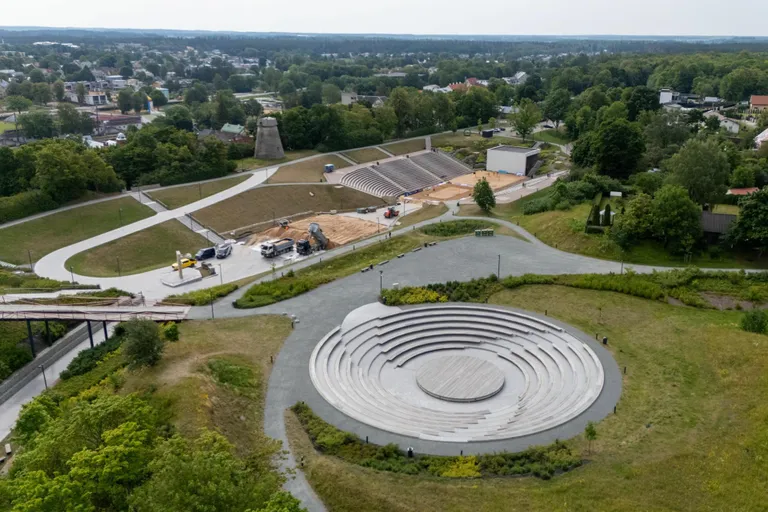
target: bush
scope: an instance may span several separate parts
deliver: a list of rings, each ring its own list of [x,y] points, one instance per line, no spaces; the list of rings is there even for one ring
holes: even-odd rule
[[[110,354],[120,348],[123,342],[123,336],[117,336],[113,333],[111,338],[100,344],[82,351],[74,358],[60,376],[62,380],[67,380],[75,376],[82,375],[93,369]]]
[[[232,143],[227,146],[227,158],[230,160],[238,160],[255,156],[254,155],[254,145],[249,143]]]
[[[57,208],[60,205],[48,195],[38,190],[32,190],[7,197],[0,197],[0,224]]]
[[[565,443],[557,441],[551,445],[543,447],[533,447],[518,453],[501,453],[473,456],[437,456],[416,454],[411,459],[394,444],[382,446],[366,443],[352,434],[342,431],[320,419],[305,403],[299,402],[291,408],[317,450],[328,455],[336,456],[347,462],[378,470],[413,475],[422,474],[448,478],[472,478],[494,476],[532,475],[546,479],[551,477],[554,473],[567,471],[580,465],[582,460],[577,453],[573,453]]]
[[[149,366],[154,366],[161,358],[164,347],[164,342],[160,336],[159,329],[156,323],[149,320],[143,320],[135,319],[125,323],[125,336],[123,352],[125,355],[130,366],[134,367]]]
[[[544,198],[540,198],[536,199],[526,202],[523,206],[523,215],[530,215],[543,212],[548,211],[554,208],[554,205],[552,199],[548,197]]]
[[[163,326],[163,337],[167,340],[173,342],[178,341],[179,337],[179,332],[178,325],[174,322],[169,322]]]
[[[427,225],[420,229],[423,233],[432,236],[445,237],[449,237],[470,234],[474,233],[474,230],[491,228],[496,225],[488,221],[476,220],[459,220],[457,221],[441,222]]]
[[[302,277],[294,275],[290,276],[285,276],[274,280],[256,284],[249,288],[243,296],[232,304],[237,308],[252,308],[261,307],[294,297],[312,290],[323,284],[331,281],[331,277]]]
[[[764,334],[768,331],[768,315],[765,311],[754,309],[743,314],[740,324],[741,328],[746,331],[755,333]]]
[[[239,285],[232,283],[228,283],[209,288],[187,292],[182,294],[171,295],[162,300],[165,302],[177,304],[182,304],[194,306],[201,306],[210,304],[211,301],[228,295],[238,289]]]

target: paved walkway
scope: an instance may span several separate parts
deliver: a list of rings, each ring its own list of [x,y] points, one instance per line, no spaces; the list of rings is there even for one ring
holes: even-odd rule
[[[65,268],[65,263],[71,256],[111,241],[145,229],[169,220],[180,218],[189,222],[186,215],[234,196],[262,183],[275,172],[276,167],[255,173],[248,179],[228,189],[208,197],[173,210],[162,211],[152,217],[141,220],[120,228],[74,244],[55,251],[38,260],[34,268],[35,273],[41,276],[68,282],[71,278],[69,270]],[[114,278],[97,278],[85,276],[75,275],[75,280],[82,284],[101,284],[103,288],[114,287],[123,288],[131,291],[139,289],[156,289],[159,278],[156,271],[138,275]],[[200,229],[205,229],[201,226],[196,225]]]

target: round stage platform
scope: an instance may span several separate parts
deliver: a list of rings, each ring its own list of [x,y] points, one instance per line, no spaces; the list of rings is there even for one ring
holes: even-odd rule
[[[603,364],[583,336],[534,315],[496,306],[457,303],[424,305],[400,308],[375,303],[364,306],[350,313],[342,324],[319,342],[311,355],[309,369],[312,383],[323,398],[336,409],[362,423],[397,434],[426,440],[452,442],[494,441],[531,435],[560,426],[587,411],[602,393],[605,379]]]

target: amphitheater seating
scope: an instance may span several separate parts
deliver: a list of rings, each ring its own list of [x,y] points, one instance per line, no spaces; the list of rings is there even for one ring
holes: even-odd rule
[[[441,181],[447,181],[456,177],[470,173],[472,170],[451,158],[438,152],[430,152],[412,157],[412,160],[418,165],[440,178]]]
[[[440,179],[436,176],[422,169],[415,165],[408,159],[396,159],[377,165],[374,169],[382,175],[401,186],[407,192],[413,192],[440,183]]]
[[[310,376],[319,393],[336,408],[359,421],[384,430],[423,439],[456,442],[495,440],[527,435],[553,428],[581,414],[597,399],[603,387],[604,373],[600,361],[588,345],[561,328],[540,319],[508,310],[484,305],[443,304],[404,309],[391,308],[377,317],[334,330],[318,343],[310,359]],[[420,389],[413,378],[414,369],[437,353],[473,355],[490,360],[507,376],[507,382],[518,382],[503,398],[457,404],[429,396]],[[394,377],[399,393],[391,390]]]
[[[342,184],[376,196],[395,196],[416,191],[433,186],[472,171],[446,155],[431,152],[415,156],[411,158],[402,158],[388,161],[377,165],[361,168],[344,175],[341,180]]]
[[[343,176],[341,183],[346,186],[380,197],[387,196],[398,196],[407,191],[405,189],[389,181],[373,170],[369,167],[363,167]]]

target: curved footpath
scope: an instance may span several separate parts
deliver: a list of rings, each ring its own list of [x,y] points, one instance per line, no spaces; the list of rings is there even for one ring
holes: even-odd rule
[[[285,487],[301,500],[310,511],[324,511],[324,506],[298,469],[287,440],[284,418],[285,410],[300,400],[309,403],[317,414],[338,427],[364,436],[368,435],[371,442],[383,444],[390,442],[403,443],[405,438],[418,451],[417,440],[397,436],[363,424],[347,417],[325,402],[313,386],[309,377],[309,357],[317,342],[330,331],[341,323],[347,314],[360,306],[377,301],[379,293],[379,273],[375,270],[382,270],[384,287],[391,287],[394,282],[404,286],[484,277],[496,272],[500,254],[502,276],[530,273],[548,274],[621,272],[621,263],[596,259],[560,251],[545,244],[523,229],[510,222],[493,219],[497,223],[514,230],[528,241],[506,236],[482,238],[466,237],[447,241],[391,261],[371,272],[354,274],[324,285],[310,292],[283,302],[256,309],[235,309],[231,302],[245,293],[244,288],[213,305],[216,319],[261,314],[285,314],[296,315],[298,322],[277,356],[269,382],[264,417],[265,434],[282,441],[287,454],[282,468],[295,470],[295,478],[290,479]],[[206,319],[211,317],[211,307],[197,307],[190,311],[190,319]],[[455,208],[443,216],[416,224],[416,228],[432,223],[456,219]],[[431,453],[457,452],[459,447],[428,446]],[[634,271],[649,272],[665,268],[632,265]],[[521,449],[513,440],[494,448]],[[548,437],[535,440],[539,443],[551,442],[558,436],[556,430]],[[385,237],[376,237],[356,246],[375,244]],[[299,268],[316,263],[313,258],[293,266]],[[325,257],[348,252],[352,248],[341,248],[339,253],[330,250]],[[393,236],[405,234],[413,228],[400,229]],[[460,217],[486,220],[479,217]]]
[[[254,173],[250,178],[238,184],[223,191],[173,210],[163,211],[153,216],[60,249],[48,254],[36,262],[34,266],[34,272],[40,276],[67,282],[72,278],[70,272],[65,266],[65,262],[71,257],[79,253],[172,219],[183,218],[188,214],[230,198],[263,183],[276,171],[276,167]],[[74,274],[75,279],[82,284],[100,284],[103,288],[128,286],[129,290],[136,287],[129,284],[136,281],[137,275],[120,278],[97,278]]]

